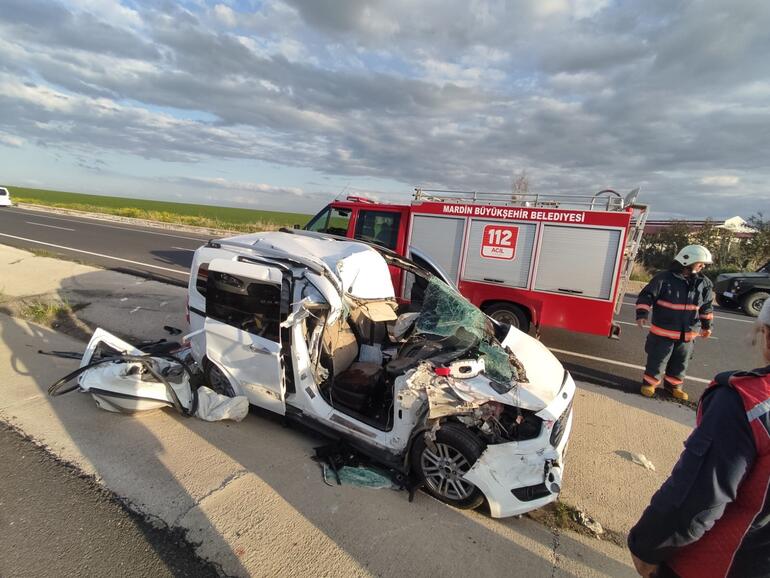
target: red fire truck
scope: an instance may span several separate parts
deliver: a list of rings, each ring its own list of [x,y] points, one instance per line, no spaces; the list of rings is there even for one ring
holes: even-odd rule
[[[647,216],[647,207],[636,203],[638,188],[625,196],[608,189],[589,196],[524,195],[417,189],[409,205],[384,204],[360,197],[350,197],[330,203],[306,225],[304,229],[359,239],[379,244],[441,273],[456,285],[465,297],[492,317],[526,331],[531,328],[554,327],[617,338],[621,328],[612,320],[620,307]],[[397,295],[409,296],[411,279],[399,271],[392,273]]]

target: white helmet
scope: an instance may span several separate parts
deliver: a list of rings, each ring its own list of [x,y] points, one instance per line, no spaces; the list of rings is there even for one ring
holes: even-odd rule
[[[689,245],[681,249],[674,259],[685,267],[699,262],[706,264],[712,264],[713,262],[711,252],[705,247],[701,245]]]

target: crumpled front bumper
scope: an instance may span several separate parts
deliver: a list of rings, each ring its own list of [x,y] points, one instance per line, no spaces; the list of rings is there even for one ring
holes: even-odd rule
[[[545,414],[550,413],[559,417],[560,423],[546,420],[540,434],[537,438],[520,442],[513,442],[488,446],[464,478],[480,489],[487,499],[492,517],[506,517],[526,513],[556,500],[561,490],[565,455],[573,421],[572,402],[575,391],[574,381],[569,376],[556,401],[540,413]],[[561,435],[554,446],[551,442],[554,426],[561,429]]]

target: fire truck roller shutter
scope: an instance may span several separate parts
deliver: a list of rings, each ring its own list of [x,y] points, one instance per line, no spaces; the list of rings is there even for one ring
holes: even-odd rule
[[[413,219],[411,238],[409,244],[430,256],[447,274],[452,281],[456,283],[458,279],[459,267],[464,231],[465,218],[440,217],[424,215],[415,215]]]
[[[613,287],[615,269],[621,235],[619,230],[611,229],[550,225],[545,225],[540,246],[538,266],[534,286],[535,290],[602,299],[610,299]]]
[[[536,233],[536,223],[501,221],[492,221],[472,219],[471,224],[462,279],[469,281],[486,282],[490,279],[494,279],[496,284],[504,285],[510,287],[527,288]],[[499,245],[503,250],[497,258],[484,248],[490,246],[490,241]]]

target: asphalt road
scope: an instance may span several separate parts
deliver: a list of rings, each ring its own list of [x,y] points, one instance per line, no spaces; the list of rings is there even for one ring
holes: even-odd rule
[[[46,451],[0,422],[0,566],[0,575],[7,578],[29,576],[134,576],[139,577],[218,576],[215,568],[195,555],[193,548],[179,533],[162,530],[124,508],[116,498],[89,478],[83,477],[73,468],[60,462]]]
[[[43,250],[107,268],[146,275],[167,282],[185,285],[193,253],[208,237],[195,234],[132,226],[127,224],[12,208],[0,209],[0,243],[22,248]],[[638,391],[645,359],[643,343],[647,332],[637,328],[634,322],[633,298],[628,295],[617,319],[623,330],[620,340],[551,329],[543,330],[542,341],[551,348],[576,378],[630,391]],[[714,374],[727,369],[748,369],[760,364],[758,355],[748,344],[748,336],[754,321],[747,316],[717,307],[714,338],[697,342],[685,387],[696,400]]]

